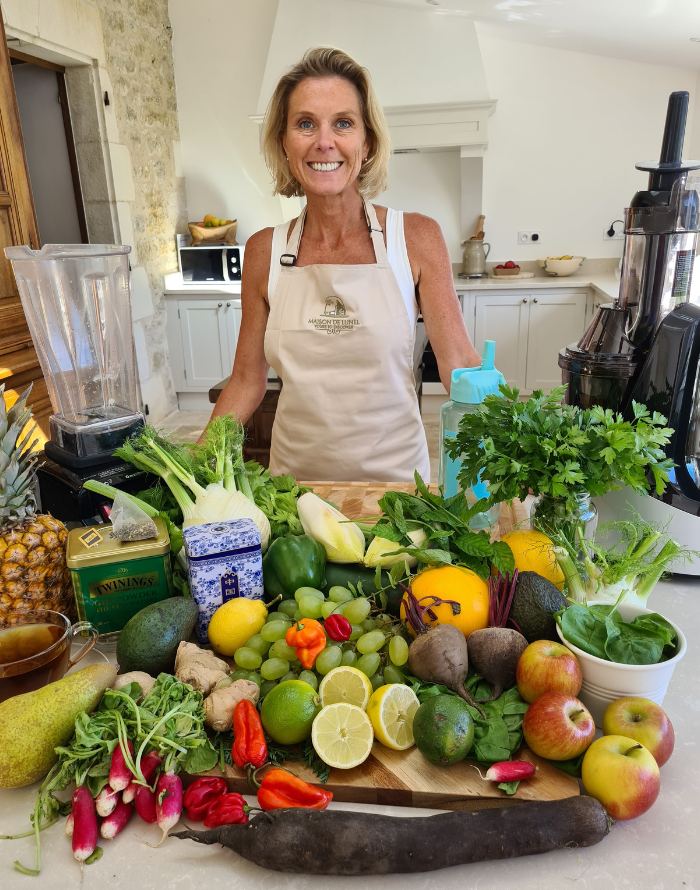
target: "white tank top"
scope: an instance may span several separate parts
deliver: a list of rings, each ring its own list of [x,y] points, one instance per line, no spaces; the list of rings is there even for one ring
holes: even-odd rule
[[[389,264],[395,276],[405,303],[412,330],[415,335],[416,322],[419,312],[415,294],[415,287],[407,251],[404,231],[403,212],[387,208],[386,227],[386,249]],[[271,306],[280,273],[280,257],[285,251],[289,235],[290,223],[283,223],[273,229],[272,251],[268,283],[268,301]]]

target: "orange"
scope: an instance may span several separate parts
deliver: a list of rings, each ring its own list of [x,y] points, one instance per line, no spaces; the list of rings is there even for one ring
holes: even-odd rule
[[[550,538],[540,531],[525,529],[519,529],[507,533],[500,539],[509,545],[513,553],[515,563],[514,567],[521,572],[528,571],[533,571],[550,581],[561,591],[564,585],[564,575],[553,553],[554,545]]]
[[[434,596],[447,600],[455,600],[461,607],[459,615],[453,615],[452,606],[448,604],[437,605],[433,610],[437,617],[437,621],[431,620],[426,613],[424,620],[433,626],[437,624],[453,624],[467,637],[474,631],[488,627],[489,603],[488,583],[467,568],[454,566],[442,566],[437,568],[426,569],[414,578],[411,584],[412,592],[419,601],[424,597]],[[403,608],[402,617],[406,615]],[[421,605],[428,605],[427,601]]]

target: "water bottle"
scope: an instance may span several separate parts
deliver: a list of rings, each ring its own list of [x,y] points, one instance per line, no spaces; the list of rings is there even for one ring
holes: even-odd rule
[[[482,363],[480,367],[456,369],[452,371],[450,393],[450,400],[442,405],[440,413],[440,427],[439,484],[444,487],[444,497],[451,497],[459,492],[457,477],[462,465],[461,459],[452,459],[447,455],[444,443],[446,437],[452,438],[456,436],[461,419],[465,414],[474,412],[487,395],[499,393],[499,385],[505,383],[505,377],[494,367],[495,349],[495,341],[486,340],[484,344]],[[485,512],[477,514],[469,523],[471,529],[485,528],[494,524],[500,516],[500,503]],[[489,496],[487,483],[479,480],[467,493],[467,498],[470,503]]]

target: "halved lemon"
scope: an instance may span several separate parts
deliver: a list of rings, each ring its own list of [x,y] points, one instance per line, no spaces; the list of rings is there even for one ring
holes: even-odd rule
[[[371,721],[376,738],[385,746],[395,750],[406,750],[414,744],[413,727],[413,719],[419,707],[419,700],[411,688],[402,684],[389,684],[378,688],[371,696],[367,709],[367,714]]]
[[[319,693],[323,707],[340,702],[353,705],[365,710],[372,694],[372,686],[367,676],[356,668],[347,666],[340,666],[328,672],[321,682]]]
[[[371,752],[374,735],[372,725],[365,711],[354,705],[340,702],[323,707],[313,722],[311,737],[313,745],[319,757],[329,766],[342,769],[350,769],[364,762]]]

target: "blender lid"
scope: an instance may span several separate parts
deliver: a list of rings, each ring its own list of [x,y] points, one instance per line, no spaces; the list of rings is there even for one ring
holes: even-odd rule
[[[4,252],[8,260],[15,261],[49,261],[65,259],[85,259],[95,257],[125,255],[130,253],[132,248],[128,245],[98,244],[47,244],[38,250],[33,250],[25,245],[6,247]]]

